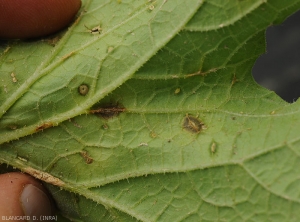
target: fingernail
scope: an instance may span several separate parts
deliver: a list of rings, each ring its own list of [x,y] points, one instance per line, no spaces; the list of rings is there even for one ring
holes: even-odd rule
[[[31,184],[27,184],[24,188],[20,198],[23,209],[25,216],[29,216],[29,217],[32,221],[35,217],[38,221],[40,217],[41,216],[52,216],[51,203],[48,197],[42,190]]]

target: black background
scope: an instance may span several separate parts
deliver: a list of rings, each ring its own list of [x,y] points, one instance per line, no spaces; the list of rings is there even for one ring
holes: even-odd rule
[[[300,95],[300,10],[298,12],[289,17],[280,25],[269,27],[266,32],[267,52],[258,58],[252,70],[253,77],[259,84],[269,89],[274,91],[285,100],[289,102],[293,102],[297,100]]]

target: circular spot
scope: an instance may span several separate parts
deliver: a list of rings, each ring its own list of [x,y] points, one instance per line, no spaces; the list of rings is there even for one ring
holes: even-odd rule
[[[40,1],[32,0],[1,0],[0,15],[0,38],[32,38],[39,37],[51,34],[56,32],[67,26],[73,19],[81,6],[81,0],[44,0]]]
[[[81,95],[85,96],[89,91],[89,89],[88,85],[84,84],[83,84],[78,87],[78,91]]]
[[[151,11],[155,9],[155,6],[153,5],[149,5],[149,8]]]

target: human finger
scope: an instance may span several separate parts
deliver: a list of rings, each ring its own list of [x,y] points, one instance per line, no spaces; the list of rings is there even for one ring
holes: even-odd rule
[[[11,38],[32,38],[39,37],[47,35],[54,33],[67,26],[72,20],[77,13],[81,5],[81,0],[12,0],[0,0],[0,38],[6,39]]]

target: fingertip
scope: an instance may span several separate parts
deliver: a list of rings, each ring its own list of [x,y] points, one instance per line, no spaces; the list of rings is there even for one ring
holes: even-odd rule
[[[1,216],[0,221],[6,221],[6,219],[10,219],[15,216],[20,216],[18,217],[26,216],[32,219],[33,217],[38,218],[42,215],[47,216],[51,216],[54,212],[51,202],[46,193],[46,191],[40,183],[32,177],[22,173],[13,172],[15,173],[8,173],[0,175],[0,214]]]
[[[46,216],[44,217],[52,216],[52,212],[51,203],[48,197],[42,189],[40,189],[32,184],[26,184],[21,194],[20,199],[24,214],[30,218],[32,219],[35,218],[40,218],[40,216]]]
[[[33,0],[1,0],[0,5],[0,38],[32,38],[39,37],[51,34],[56,32],[67,26],[73,19],[77,13],[81,6],[81,0],[45,0],[41,1]]]

